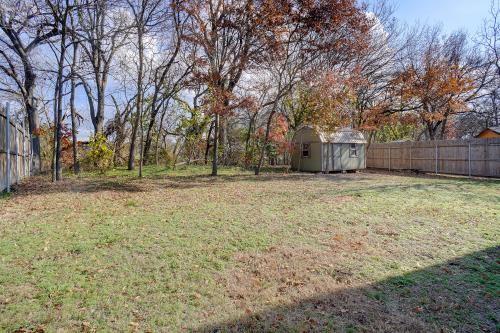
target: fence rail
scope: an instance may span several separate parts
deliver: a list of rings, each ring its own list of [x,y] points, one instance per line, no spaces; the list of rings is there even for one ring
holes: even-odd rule
[[[392,170],[416,170],[424,172],[430,172],[438,174],[447,174],[490,177],[500,177],[500,138],[492,139],[448,140],[375,144],[371,144],[367,153],[367,168],[374,168]]]
[[[9,192],[12,185],[16,184],[22,179],[30,174],[30,167],[31,149],[29,136],[24,121],[21,125],[16,121],[9,109],[8,103],[5,108],[0,105],[0,192],[6,191]]]

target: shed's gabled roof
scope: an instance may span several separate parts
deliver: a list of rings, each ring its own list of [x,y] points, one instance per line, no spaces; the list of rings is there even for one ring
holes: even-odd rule
[[[330,134],[329,136],[329,140],[328,141],[332,143],[367,143],[367,142],[362,133],[362,132],[349,128],[343,128],[339,130]]]
[[[311,129],[315,131],[318,135],[321,141],[325,143],[327,142],[334,143],[358,143],[363,144],[368,143],[364,137],[363,133],[359,131],[348,127],[342,128],[334,132],[325,132],[314,126],[306,125],[299,129],[299,131],[303,129]]]
[[[490,130],[498,134],[500,134],[500,126],[496,126],[492,127],[489,127]]]

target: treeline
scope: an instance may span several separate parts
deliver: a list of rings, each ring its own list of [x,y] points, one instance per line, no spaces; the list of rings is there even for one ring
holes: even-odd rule
[[[500,76],[500,46],[499,2],[494,0],[482,30],[472,37],[460,31],[446,35],[439,27],[401,25],[394,19],[392,6],[382,0],[370,6],[351,0],[0,0],[0,95],[17,102],[28,122],[33,148],[33,172],[41,172],[45,163],[51,166],[54,181],[61,179],[64,165],[78,173],[81,163],[101,169],[123,165],[142,174],[142,164],[188,162],[211,163],[214,176],[219,165],[241,165],[254,168],[257,175],[265,163],[286,163],[292,149],[290,140],[294,130],[305,124],[312,124],[326,130],[349,126],[362,130],[371,141],[389,141],[402,139],[429,140],[473,135],[479,128],[498,124],[498,99]],[[77,144],[82,122],[92,123],[93,131],[89,143]]]

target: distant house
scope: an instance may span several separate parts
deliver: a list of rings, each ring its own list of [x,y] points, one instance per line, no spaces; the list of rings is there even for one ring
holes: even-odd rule
[[[299,171],[316,172],[347,171],[351,170],[366,169],[366,164],[365,158],[366,154],[366,140],[361,132],[348,128],[343,128],[332,133],[323,132],[312,126],[302,126],[295,134],[292,140],[294,147],[292,155],[292,169]]]
[[[486,139],[493,138],[500,138],[500,126],[497,126],[493,127],[489,127],[480,132],[476,137],[477,138],[482,138]]]

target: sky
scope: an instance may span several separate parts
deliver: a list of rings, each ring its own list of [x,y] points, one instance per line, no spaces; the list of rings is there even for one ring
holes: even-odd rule
[[[490,6],[490,0],[391,0],[396,7],[395,16],[401,23],[405,23],[411,25],[418,22],[424,24],[440,24],[445,32],[451,32],[457,30],[464,30],[474,35],[481,27],[483,20],[487,17]]]

